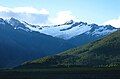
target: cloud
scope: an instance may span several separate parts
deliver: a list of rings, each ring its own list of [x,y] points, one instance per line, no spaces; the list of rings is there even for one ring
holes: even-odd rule
[[[120,17],[118,17],[118,18],[110,20],[107,21],[102,24],[106,25],[111,25],[117,28],[120,28]]]
[[[10,11],[10,9],[6,7],[0,6],[0,12],[6,12]]]
[[[65,21],[74,20],[75,18],[75,17],[72,13],[72,12],[68,10],[64,11],[59,11],[58,13],[50,15],[50,14],[48,10],[43,8],[39,9],[37,9],[33,7],[14,7],[12,8],[0,6],[0,18],[8,19],[12,17],[17,19],[21,21],[25,21],[31,24],[40,25],[46,25],[53,24],[51,25],[56,24],[61,24],[67,22]]]
[[[49,21],[53,24],[61,24],[67,22],[65,21],[74,20],[75,19],[75,15],[74,17],[71,11],[61,11],[57,13],[56,16],[49,18]]]
[[[40,14],[49,14],[49,12],[45,9],[43,8],[39,10],[35,8],[31,7],[15,7],[17,8],[13,8],[12,11],[18,13],[27,13]]]
[[[45,9],[43,8],[39,10],[35,8],[31,7],[19,7],[11,8],[0,6],[0,17],[6,19],[8,19],[12,17],[19,19],[17,20],[25,21],[32,24],[46,24],[48,22],[49,12]]]
[[[11,8],[0,6],[0,12],[8,12],[21,13],[27,13],[40,14],[49,14],[49,11],[43,8],[42,9],[38,9],[31,7],[19,7]]]

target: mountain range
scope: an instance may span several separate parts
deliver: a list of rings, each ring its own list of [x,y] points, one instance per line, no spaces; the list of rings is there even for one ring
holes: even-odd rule
[[[67,50],[68,49],[74,47],[74,45],[70,44],[66,41],[62,39],[52,37],[52,36],[47,35],[37,32],[33,31],[29,32],[25,30],[21,29],[14,29],[14,27],[24,28],[23,27],[26,29],[26,27],[21,23],[17,20],[16,20],[10,24],[6,21],[2,19],[0,19],[0,63],[3,63],[1,64],[0,65],[1,69],[3,67],[13,67],[18,65],[26,61],[38,58],[38,57],[42,57],[47,55],[51,55],[61,51]]]
[[[1,62],[0,66],[1,68],[12,67],[19,65],[24,62],[39,58],[40,57],[56,54],[57,54],[71,48],[73,48],[77,46],[81,46],[94,41],[102,38],[118,30],[118,29],[110,25],[100,26],[96,24],[88,24],[85,22],[75,22],[72,20],[69,21],[63,24],[53,25],[45,26],[33,25],[28,23],[24,21],[22,22],[14,18],[9,19],[5,20],[1,18],[0,19],[0,64]]]
[[[77,46],[81,46],[88,43],[93,41],[97,39],[99,39],[113,32],[117,31],[117,28],[114,27],[110,25],[104,25],[106,26],[102,25],[100,26],[96,24],[89,24],[85,22],[76,22],[72,20],[69,21],[63,24],[53,25],[46,26],[32,25],[26,22],[25,21],[21,22],[14,18],[12,18],[8,20],[8,23],[11,24],[14,28],[15,29],[21,29],[26,31],[29,32],[33,31],[48,35],[54,37],[63,39],[68,41],[72,44]]]

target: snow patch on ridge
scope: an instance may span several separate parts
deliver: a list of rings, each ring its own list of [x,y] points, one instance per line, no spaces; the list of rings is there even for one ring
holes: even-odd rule
[[[57,25],[46,26],[32,25],[25,22],[20,22],[20,21],[15,19],[15,22],[12,22],[14,19],[10,22],[13,23],[10,25],[14,25],[16,26],[15,29],[22,29],[27,31],[28,32],[35,31],[48,35],[55,37],[61,38],[67,40],[74,37],[82,34],[86,34],[94,36],[94,35],[97,36],[106,35],[111,33],[115,31],[117,31],[117,29],[109,25],[103,26],[99,26],[96,24],[89,24],[82,22],[75,22],[72,20],[69,21],[63,24]],[[14,24],[15,23],[17,24]]]
[[[108,29],[101,31],[98,30],[100,29],[96,29],[93,33],[92,35],[106,35],[111,33],[117,31],[117,29],[110,30]]]

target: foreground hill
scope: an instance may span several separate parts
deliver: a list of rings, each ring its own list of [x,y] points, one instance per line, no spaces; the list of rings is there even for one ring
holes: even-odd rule
[[[75,48],[61,53],[53,56],[49,56],[32,61],[28,62],[27,62],[20,66],[20,68],[33,68],[50,67],[68,67],[75,66],[92,67],[113,67],[120,66],[120,32],[118,29],[118,31],[111,34],[104,38],[99,40],[92,43],[90,43],[82,47]]]

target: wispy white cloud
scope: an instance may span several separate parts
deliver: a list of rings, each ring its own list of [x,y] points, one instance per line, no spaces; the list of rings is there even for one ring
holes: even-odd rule
[[[6,12],[10,11],[10,9],[6,7],[0,6],[0,12]]]
[[[49,14],[49,11],[47,9],[41,8],[43,9],[38,9],[31,7],[19,7],[11,8],[0,6],[0,12],[8,12],[21,13],[29,13],[42,14]]]
[[[11,11],[18,13],[27,13],[40,14],[49,14],[49,12],[45,9],[43,8],[39,10],[35,8],[31,7],[15,7],[17,8],[13,8]]]
[[[6,19],[13,17],[18,19],[22,21],[25,21],[32,24],[46,24],[48,21],[49,11],[48,10],[43,8],[38,10],[38,9],[31,7],[19,7],[11,8],[0,6],[0,17]]]
[[[103,23],[105,25],[111,25],[117,28],[120,28],[120,17],[117,17],[119,18],[109,20]]]
[[[61,11],[56,14],[56,16],[49,18],[49,21],[54,24],[61,24],[66,22],[67,21],[76,19],[75,18],[75,17],[72,13],[72,12],[68,10],[66,11]]]

